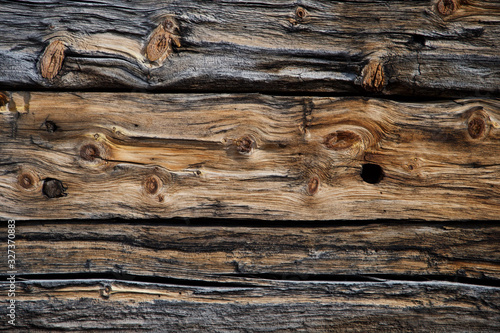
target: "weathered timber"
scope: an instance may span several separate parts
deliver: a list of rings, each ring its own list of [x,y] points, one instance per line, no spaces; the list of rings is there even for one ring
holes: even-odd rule
[[[409,103],[363,98],[274,97],[255,94],[245,95],[164,95],[97,93],[24,93],[6,93],[7,104],[1,108],[0,147],[0,214],[3,218],[38,219],[127,217],[218,217],[303,220],[372,219],[421,219],[436,220],[497,219],[500,215],[500,144],[500,101],[496,99],[466,99],[441,102]]]
[[[26,1],[4,1],[0,2],[0,87],[7,89],[37,89],[42,88],[62,90],[119,89],[176,91],[317,92],[358,94],[373,93],[404,95],[467,96],[483,97],[500,94],[500,46],[497,39],[500,34],[500,3],[494,0],[442,1],[429,0],[421,1],[264,1],[130,1],[126,3],[114,0],[65,2],[54,0]]]
[[[218,332],[252,331],[279,332],[344,331],[359,332],[373,331],[396,332],[406,331],[496,332],[500,329],[500,288],[441,282],[367,282],[363,283],[341,282],[278,282],[266,287],[244,286],[238,287],[218,286],[194,286],[109,280],[33,280],[19,283],[22,289],[16,293],[17,330],[59,330],[82,331],[95,330],[134,331],[157,331],[176,332],[183,331]],[[0,321],[0,328],[13,330],[5,321]],[[8,307],[1,306],[0,314],[4,319]],[[0,288],[7,289],[7,282],[0,282]]]
[[[107,276],[119,279],[156,278],[225,283],[243,283],[250,285],[261,283],[257,277],[299,280],[338,279],[370,280],[402,278],[407,279],[443,279],[464,281],[468,279],[484,280],[492,283],[500,281],[500,263],[497,256],[500,251],[500,226],[474,223],[424,225],[420,223],[343,225],[314,227],[258,227],[217,225],[209,226],[153,223],[143,224],[106,221],[101,223],[97,221],[73,223],[58,223],[25,221],[16,223],[17,269],[19,276],[41,277],[46,276]],[[8,271],[7,261],[0,261],[0,275]],[[6,233],[6,228],[0,228],[0,234]]]

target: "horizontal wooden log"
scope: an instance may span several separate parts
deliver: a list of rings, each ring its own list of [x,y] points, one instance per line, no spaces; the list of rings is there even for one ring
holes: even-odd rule
[[[497,332],[500,328],[499,316],[500,288],[440,282],[387,282],[383,283],[321,282],[283,282],[266,287],[204,287],[108,280],[35,280],[18,283],[22,289],[16,293],[16,327],[20,330],[73,330],[156,331],[214,331],[218,332],[255,331],[277,332],[344,331],[358,332],[375,331],[393,332],[410,331]],[[13,329],[3,319],[0,323],[0,329]],[[1,318],[6,318],[7,306],[1,306],[0,312]],[[2,293],[8,289],[7,282],[1,282]]]
[[[160,95],[99,93],[14,93],[5,94],[5,104],[0,111],[0,185],[1,189],[0,216],[6,219],[32,219],[133,217],[220,217],[299,220],[378,219],[421,219],[436,220],[497,219],[500,215],[499,165],[500,145],[500,101],[496,99],[467,99],[444,102],[410,103],[361,98],[274,97],[261,95]]]
[[[386,279],[396,276],[402,279],[475,279],[493,282],[500,280],[500,264],[498,258],[500,251],[500,227],[495,225],[462,223],[449,225],[395,224],[341,225],[329,227],[243,227],[185,225],[137,224],[92,221],[76,223],[53,223],[17,222],[16,227],[17,268],[18,274],[34,276],[78,274],[84,276],[109,276],[118,279],[134,279],[142,277],[228,283],[237,282],[253,285],[257,277],[299,280],[334,279],[352,279],[357,280]],[[0,263],[0,274],[9,271],[6,260]],[[6,234],[6,228],[0,228],[0,234]]]
[[[298,2],[277,0],[259,1],[138,1],[123,3],[115,0],[89,1],[72,1],[70,5],[58,0],[20,1],[2,0],[0,15],[0,86],[9,89],[118,89],[180,91],[227,91],[361,93],[375,93],[403,95],[470,96],[483,97],[500,94],[500,47],[497,41],[500,34],[500,6],[497,0],[446,1],[442,0],[401,1],[328,1],[310,0]]]

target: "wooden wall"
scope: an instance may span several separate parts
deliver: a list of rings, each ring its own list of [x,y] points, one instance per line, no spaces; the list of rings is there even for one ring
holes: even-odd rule
[[[0,0],[0,231],[2,247],[0,288],[6,297],[0,308],[0,329],[12,331],[73,331],[328,332],[332,331],[455,332],[496,332],[500,330],[500,49],[500,4],[497,0],[356,1],[236,1],[116,1]],[[16,326],[7,323],[11,268],[7,256],[8,234],[15,234]],[[15,230],[8,227],[8,220],[15,220]]]

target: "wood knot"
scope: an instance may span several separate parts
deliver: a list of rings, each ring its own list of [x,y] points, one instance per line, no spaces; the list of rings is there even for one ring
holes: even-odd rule
[[[474,140],[485,138],[488,134],[492,123],[488,114],[482,107],[475,107],[466,112],[467,117],[467,132],[470,138]]]
[[[346,149],[352,146],[358,142],[361,141],[361,137],[357,134],[351,131],[344,131],[340,130],[342,131],[338,131],[331,133],[324,137],[323,143],[328,149],[337,150],[341,150]]]
[[[145,185],[143,185],[146,192],[151,195],[154,195],[158,193],[163,184],[162,180],[157,176],[155,175],[151,175],[145,179],[144,184]]]
[[[468,132],[471,138],[476,139],[483,137],[486,131],[486,125],[485,120],[480,117],[476,116],[469,120],[468,125]]]
[[[436,6],[437,11],[442,15],[444,16],[448,16],[454,13],[460,6],[460,1],[458,0],[439,0]]]
[[[0,93],[0,107],[5,106],[9,101],[9,99],[6,94],[5,94],[1,92]]]
[[[151,34],[145,52],[147,57],[149,61],[162,63],[167,57],[173,53],[172,42],[178,47],[181,47],[180,41],[180,37],[174,33],[179,30],[177,23],[173,19],[169,18],[164,20]]]
[[[89,161],[93,161],[98,158],[100,158],[100,152],[98,147],[93,144],[86,144],[81,147],[80,152],[80,157],[84,160]]]
[[[45,121],[42,126],[44,126],[47,132],[52,133],[54,133],[58,128],[58,126],[52,121]]]
[[[235,141],[236,148],[239,153],[244,154],[251,154],[255,146],[255,142],[251,137],[247,136],[243,136]]]
[[[320,185],[320,181],[318,177],[316,175],[309,180],[307,187],[307,191],[308,195],[312,196],[316,194],[318,192]]]
[[[49,198],[54,198],[63,197],[67,195],[65,192],[67,188],[66,188],[62,182],[56,179],[50,178],[46,178],[43,183],[42,190],[43,195],[44,195]]]
[[[382,91],[385,85],[385,76],[383,66],[378,60],[372,60],[363,68],[362,73],[362,87],[367,91],[374,92],[378,92]]]
[[[50,80],[54,78],[59,72],[62,66],[64,59],[64,54],[65,48],[64,43],[58,40],[54,40],[47,46],[40,60],[40,69],[42,77]]]
[[[112,289],[113,288],[109,285],[105,285],[103,289],[101,289],[101,295],[102,297],[107,299],[108,297],[109,299]]]
[[[32,174],[28,172],[23,172],[25,173],[21,173],[18,177],[18,182],[21,187],[28,190],[34,188],[37,182],[36,177]]]
[[[302,20],[306,18],[308,15],[308,13],[306,9],[302,7],[298,6],[300,7],[297,7],[295,13],[298,20]]]

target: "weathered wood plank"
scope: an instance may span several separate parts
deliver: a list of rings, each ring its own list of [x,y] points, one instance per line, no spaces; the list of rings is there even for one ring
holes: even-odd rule
[[[442,1],[429,0],[421,1],[326,1],[309,0],[300,2],[280,0],[256,1],[130,1],[125,4],[115,0],[65,2],[56,0],[20,1],[2,0],[0,14],[0,85],[7,89],[125,89],[183,91],[329,92],[354,94],[377,92],[400,95],[469,96],[483,97],[500,94],[500,46],[497,39],[500,34],[500,3],[495,0]]]
[[[376,331],[393,332],[410,331],[497,332],[500,328],[500,288],[438,282],[387,282],[383,283],[323,282],[282,282],[266,287],[203,287],[108,280],[36,280],[21,282],[22,288],[16,295],[16,324],[18,329],[65,330],[164,331],[199,331],[208,332],[260,331],[273,332],[348,331],[357,332]],[[5,321],[1,321],[0,329],[12,328]],[[0,315],[5,319],[6,307],[1,306]],[[0,287],[5,290],[7,282],[0,282]]]
[[[154,277],[210,281],[225,283],[239,281],[243,278],[262,277],[301,280],[324,278],[339,279],[347,278],[361,280],[391,276],[416,279],[439,278],[453,280],[467,278],[488,280],[492,282],[500,281],[500,227],[484,223],[471,225],[466,223],[447,225],[397,224],[341,225],[329,227],[248,227],[163,225],[158,222],[139,225],[135,224],[91,221],[76,223],[53,223],[17,222],[16,231],[17,265],[18,274],[29,275],[61,274],[108,275],[118,279],[144,277]],[[3,260],[0,264],[0,274],[8,271],[7,262]],[[6,229],[0,229],[0,233],[6,234]]]
[[[0,185],[1,189],[0,214],[3,218],[31,219],[131,217],[228,217],[301,220],[372,219],[424,219],[435,220],[496,219],[500,216],[500,144],[500,101],[496,99],[470,99],[429,103],[403,103],[385,100],[358,98],[275,97],[260,95],[156,95],[99,93],[25,93],[10,93],[0,115]]]

